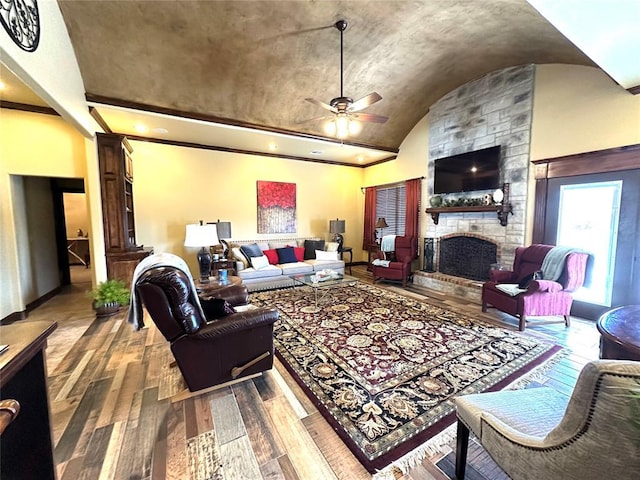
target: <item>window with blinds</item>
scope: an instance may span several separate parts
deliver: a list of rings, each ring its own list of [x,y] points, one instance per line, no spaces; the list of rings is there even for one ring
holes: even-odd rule
[[[388,227],[381,230],[381,235],[405,235],[405,229],[406,201],[405,185],[399,185],[387,187],[378,187],[376,194],[376,219],[382,217],[386,220]]]

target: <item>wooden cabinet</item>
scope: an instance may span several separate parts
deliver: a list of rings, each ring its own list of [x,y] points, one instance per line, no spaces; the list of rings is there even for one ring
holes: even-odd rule
[[[137,245],[136,239],[133,191],[133,167],[132,150],[124,136],[111,134],[102,134],[98,133],[98,150],[105,247],[107,262],[107,274],[110,279],[119,279],[129,284],[135,267],[140,260],[154,251],[149,248],[144,249]]]

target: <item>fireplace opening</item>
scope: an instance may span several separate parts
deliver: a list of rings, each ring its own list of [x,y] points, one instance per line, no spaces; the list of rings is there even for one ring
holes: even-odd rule
[[[469,236],[452,236],[450,237],[444,237],[439,240],[439,248],[438,269],[441,273],[454,276],[466,278],[472,280],[485,281],[489,279],[489,272],[492,264],[496,263],[497,259],[497,244],[480,238]]]

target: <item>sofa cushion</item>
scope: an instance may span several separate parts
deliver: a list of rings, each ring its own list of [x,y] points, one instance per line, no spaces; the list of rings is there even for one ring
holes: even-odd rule
[[[285,248],[291,245],[288,244],[290,243],[284,242],[268,242],[268,244],[269,248],[275,250],[279,248]]]
[[[297,261],[301,262],[304,261],[304,247],[294,247],[294,253],[296,257]]]
[[[325,240],[305,240],[304,247],[305,251],[304,252],[304,260],[315,259],[315,250],[324,250],[325,244]]]
[[[291,275],[311,273],[314,271],[313,266],[306,262],[297,262],[295,263],[291,263],[281,264],[280,267],[282,270],[283,275]]]
[[[317,260],[307,260],[304,262],[312,266],[314,271],[321,271],[325,269],[330,269],[338,272],[339,273],[344,273],[344,269],[345,265],[344,261],[340,260],[331,261],[325,260]]]
[[[238,272],[238,276],[243,279],[269,278],[267,277],[282,276],[282,270],[280,267],[273,265],[268,265],[265,267],[260,269],[256,269],[252,267],[242,270]]]
[[[338,252],[336,251],[328,251],[316,250],[315,253],[315,259],[318,260],[324,260],[335,261],[339,259],[338,256]]]
[[[279,263],[278,252],[274,249],[263,250],[263,254],[267,256],[269,263],[270,264],[275,265]]]
[[[284,248],[277,248],[276,250],[279,264],[297,263],[298,261],[295,254],[293,247],[288,247]]]
[[[261,248],[259,247],[257,243],[246,245],[241,245],[240,249],[243,255],[244,255],[248,262],[251,262],[251,257],[259,257],[263,255]]]
[[[335,242],[327,242],[325,246],[325,250],[328,252],[337,252],[339,247],[339,243]]]

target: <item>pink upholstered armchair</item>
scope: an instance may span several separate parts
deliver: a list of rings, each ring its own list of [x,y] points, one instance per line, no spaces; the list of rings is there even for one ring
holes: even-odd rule
[[[513,296],[495,287],[499,284],[518,284],[525,280],[533,273],[540,270],[545,257],[554,247],[550,245],[535,244],[528,247],[520,247],[516,248],[513,270],[494,270],[490,272],[490,281],[484,283],[482,290],[482,311],[486,312],[488,306],[492,306],[504,312],[519,318],[519,331],[525,330],[528,316],[563,316],[563,320],[566,326],[570,326],[570,312],[573,299],[572,293],[583,285],[585,278],[586,266],[588,254],[574,251],[564,257],[564,266],[557,281],[541,279],[532,279],[526,287],[526,291]]]
[[[411,265],[416,256],[417,248],[417,242],[415,237],[397,236],[395,239],[395,245],[394,249],[395,257],[395,261],[390,261],[387,266],[379,265],[372,265],[372,270],[374,283],[380,280],[388,280],[401,281],[403,287],[406,286],[407,281],[412,274]],[[382,253],[374,254],[376,258],[381,259]]]

